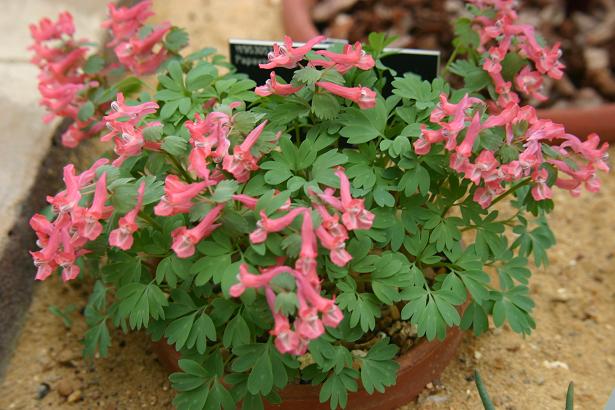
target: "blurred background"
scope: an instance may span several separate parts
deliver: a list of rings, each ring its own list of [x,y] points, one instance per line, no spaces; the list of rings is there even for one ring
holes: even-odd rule
[[[80,338],[86,328],[81,314],[88,289],[76,280],[66,286],[53,280],[36,289],[31,300],[33,269],[26,251],[34,245],[24,217],[44,199],[64,162],[88,163],[88,146],[69,153],[55,144],[52,139],[57,123],[42,124],[43,110],[38,106],[37,71],[30,63],[28,24],[46,16],[55,18],[60,11],[69,10],[74,16],[79,36],[101,40],[104,34],[99,27],[106,15],[106,0],[1,0],[0,28],[3,34],[0,44],[0,145],[0,342],[0,409],[75,408],[130,409],[136,408],[169,409],[172,396],[166,373],[151,351],[147,337],[143,334],[115,335],[110,357],[91,364],[82,362]],[[551,219],[559,243],[551,254],[551,266],[536,271],[531,288],[536,302],[537,331],[525,339],[506,329],[492,329],[482,338],[466,337],[458,359],[408,409],[476,409],[479,403],[472,379],[473,368],[479,368],[498,409],[563,409],[566,383],[575,380],[577,409],[602,409],[615,381],[615,270],[612,266],[615,249],[615,211],[611,208],[615,195],[615,177],[603,175],[603,191],[572,200],[567,193],[556,193],[557,208]],[[155,22],[167,20],[189,31],[191,43],[189,51],[211,46],[226,54],[228,37],[275,40],[287,33],[302,41],[319,31],[336,38],[363,40],[370,31],[385,31],[399,36],[395,46],[441,50],[445,63],[452,50],[453,19],[465,13],[461,0],[154,0]],[[614,115],[610,104],[615,98],[614,66],[615,56],[615,0],[529,0],[521,2],[521,20],[534,25],[548,43],[561,42],[568,74],[563,81],[546,85],[550,100],[543,108],[571,108],[585,118],[595,118],[595,113],[612,128]],[[592,119],[588,125],[599,126]]]

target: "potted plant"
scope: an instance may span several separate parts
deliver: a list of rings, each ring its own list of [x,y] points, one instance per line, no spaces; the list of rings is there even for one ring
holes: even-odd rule
[[[489,316],[497,327],[507,324],[516,332],[529,334],[535,326],[528,286],[530,257],[538,266],[547,263],[546,250],[555,243],[545,215],[553,208],[552,189],[598,191],[597,170],[607,171],[606,149],[593,134],[583,142],[556,123],[538,118],[533,107],[520,104],[519,94],[539,93],[543,76],[561,77],[558,48],[539,44],[531,27],[517,24],[511,2],[476,2],[469,6],[480,24],[472,27],[467,19],[456,41],[460,57],[448,65],[448,73],[462,77],[465,86],[455,90],[441,77],[429,83],[409,74],[394,77],[391,96],[382,96],[389,70],[379,61],[390,38],[373,33],[368,42],[315,53],[310,48],[325,38],[319,36],[297,47],[290,38],[275,46],[263,68],[272,70],[269,82],[257,86],[208,48],[183,56],[179,50],[188,43],[185,32],[168,24],[148,26],[149,1],[130,8],[110,6],[109,27],[117,63],[92,54],[73,37],[72,21],[66,13],[55,22],[46,19],[32,28],[44,102],[54,114],[74,119],[73,132],[63,139],[68,146],[98,133],[114,148],[80,174],[71,163],[63,169],[66,189],[48,198],[51,207],[31,219],[41,249],[32,253],[39,281],[57,273],[64,281],[85,279],[94,286],[84,315],[90,327],[84,338],[86,356],[105,355],[110,344],[110,325],[125,331],[145,329],[155,341],[166,342],[166,352],[179,351],[179,371],[169,376],[177,394],[174,404],[180,409],[213,408],[293,408],[394,408],[410,399],[450,361],[461,336],[460,329],[472,329],[477,336],[489,328]],[[277,68],[297,68],[288,85],[275,74]],[[112,72],[134,73],[118,82],[109,79]],[[156,82],[140,78],[156,71]]]

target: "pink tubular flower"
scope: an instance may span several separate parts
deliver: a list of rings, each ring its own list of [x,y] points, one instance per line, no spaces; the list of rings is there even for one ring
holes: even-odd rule
[[[318,255],[316,238],[314,232],[313,223],[310,210],[306,209],[304,211],[301,232],[301,237],[302,243],[299,257],[296,261],[295,265],[295,269],[309,281],[313,286],[317,286],[319,282],[317,271],[317,263],[316,258]]]
[[[326,90],[333,94],[355,102],[361,109],[367,109],[375,107],[376,101],[376,93],[367,87],[346,87],[333,83],[320,81],[315,83],[317,86]]]
[[[232,199],[243,204],[246,208],[253,210],[255,210],[258,202],[258,198],[252,197],[248,195],[242,194],[233,194]]]
[[[343,74],[353,67],[356,67],[362,70],[369,70],[375,66],[375,62],[372,56],[364,51],[360,42],[356,42],[353,46],[349,44],[344,45],[343,52],[340,54],[331,52],[327,50],[320,50],[315,53],[328,58],[332,62],[334,63],[333,67],[338,71]],[[319,65],[323,63],[322,60],[313,60],[309,63],[313,65]],[[328,65],[325,61],[324,65]]]
[[[299,311],[299,317],[295,321],[295,327],[297,331],[303,338],[311,340],[318,338],[325,332],[324,326],[318,315],[318,310],[312,307],[302,307]]]
[[[223,169],[228,172],[231,173],[236,180],[241,183],[247,182],[250,176],[251,172],[258,169],[257,159],[252,155],[251,150],[254,145],[262,133],[267,123],[267,119],[248,134],[242,144],[238,145],[234,147],[233,155],[226,155],[223,159]]]
[[[51,204],[56,212],[62,214],[71,211],[80,201],[81,197],[79,181],[75,173],[75,168],[73,164],[67,164],[63,170],[63,179],[66,186],[65,190],[60,192],[53,197],[49,196],[47,197],[47,201]]]
[[[337,168],[336,174],[340,180],[340,190],[341,204],[343,209],[342,220],[347,229],[351,230],[364,229],[366,230],[371,228],[375,215],[364,208],[364,200],[352,198],[350,191],[350,183],[342,168]]]
[[[348,234],[346,229],[343,225],[339,223],[339,215],[337,214],[333,215],[329,214],[325,206],[318,204],[313,204],[314,208],[316,209],[320,216],[322,221],[322,226],[332,235],[337,238],[344,240],[344,241],[348,239]]]
[[[203,120],[197,112],[194,121],[188,121],[184,124],[190,133],[190,143],[193,147],[188,159],[188,169],[201,178],[208,180],[211,172],[209,168],[210,158],[215,162],[220,162],[227,156],[230,143],[228,136],[231,125],[231,117],[225,113],[214,111],[207,115]]]
[[[87,209],[79,208],[84,211],[73,214],[73,223],[77,226],[79,235],[90,240],[95,240],[102,232],[103,228],[99,220],[109,218],[113,210],[112,206],[105,206],[107,196],[106,173],[103,173],[97,182],[95,192],[91,206]]]
[[[287,68],[294,68],[298,63],[304,59],[306,53],[308,53],[313,47],[327,38],[324,36],[318,36],[311,39],[301,46],[293,49],[293,40],[288,36],[284,36],[284,44],[280,46],[275,42],[273,46],[273,51],[269,53],[268,58],[269,62],[265,64],[259,64],[259,67],[263,69],[273,69],[278,67]]]
[[[607,164],[609,154],[608,153],[609,144],[605,142],[599,148],[600,140],[599,135],[593,133],[586,137],[586,141],[581,141],[576,137],[570,134],[565,134],[564,138],[567,140],[561,144],[561,148],[565,148],[570,147],[575,152],[581,155],[593,166],[602,171],[607,172],[609,171],[609,167]]]
[[[48,242],[49,237],[54,231],[54,227],[53,223],[48,220],[44,215],[37,213],[31,217],[29,223],[31,227],[35,232],[37,236],[37,245],[42,248],[46,246]]]
[[[292,210],[285,215],[276,219],[269,219],[264,211],[259,212],[261,219],[257,223],[257,229],[250,234],[250,241],[255,244],[265,242],[269,233],[279,232],[288,227],[296,218],[296,217],[304,212],[306,208],[299,207]]]
[[[135,207],[125,215],[119,219],[118,227],[109,234],[109,244],[112,246],[117,247],[123,250],[127,250],[131,248],[134,240],[133,235],[138,229],[136,222],[137,215],[141,211],[145,189],[145,182],[142,182],[139,187],[137,193],[137,201]]]
[[[517,75],[515,78],[515,84],[518,90],[526,95],[535,98],[538,102],[546,101],[547,97],[542,93],[542,87],[543,79],[539,72],[532,71],[529,66],[525,66]]]
[[[293,269],[287,266],[276,266],[262,270],[261,275],[256,275],[249,272],[248,267],[245,263],[240,265],[238,277],[239,282],[231,287],[229,291],[230,295],[234,297],[239,297],[248,288],[259,288],[268,286],[272,279],[280,274],[285,272],[292,273]]]
[[[323,246],[330,251],[330,260],[336,265],[342,267],[346,265],[352,258],[352,257],[345,248],[345,239],[333,235],[322,226],[321,226],[316,229],[315,233]]]
[[[268,287],[265,291],[266,300],[273,315],[274,321],[274,328],[269,332],[276,338],[274,343],[279,352],[300,355],[305,354],[307,347],[307,342],[301,339],[298,334],[291,330],[288,318],[275,310],[275,295],[272,289]]]
[[[102,27],[110,30],[114,38],[106,45],[109,47],[114,47],[122,41],[137,35],[140,29],[148,18],[155,14],[151,11],[152,5],[152,0],[146,0],[138,3],[131,7],[116,7],[114,3],[108,3],[109,14],[109,18],[102,23]]]
[[[59,230],[55,230],[50,233],[47,243],[41,250],[36,252],[30,252],[33,258],[34,264],[37,269],[36,280],[44,280],[51,275],[58,266],[55,260],[60,244],[61,238],[61,234]]]
[[[38,25],[32,24],[29,26],[32,38],[39,42],[51,40],[61,39],[63,35],[72,36],[75,31],[72,15],[68,12],[63,12],[58,15],[58,20],[54,22],[48,18],[44,18],[39,21]]]
[[[134,36],[126,40],[115,46],[114,51],[119,61],[135,74],[140,75],[145,75],[154,73],[157,69],[168,56],[166,48],[162,47],[156,52],[152,49],[161,42],[164,37],[171,29],[170,23],[163,23],[153,29],[152,32],[145,37]]]
[[[62,269],[62,278],[64,282],[77,278],[80,272],[79,266],[75,264],[75,262],[78,256],[71,237],[66,227],[61,233],[62,251],[57,254],[55,260]]]
[[[493,195],[491,191],[486,187],[480,187],[476,189],[476,190],[473,196],[473,200],[477,203],[484,209],[488,208],[493,200]]]
[[[203,239],[211,234],[220,225],[214,223],[224,208],[226,204],[218,204],[200,221],[198,225],[190,229],[185,227],[180,227],[174,230],[171,234],[173,238],[172,248],[178,257],[185,258],[192,256],[195,251],[195,246]]]
[[[476,139],[481,130],[480,113],[476,112],[473,117],[470,125],[467,130],[466,135],[462,143],[456,148],[456,152],[460,155],[465,157],[469,157],[472,153],[473,146]]]
[[[295,87],[290,84],[282,84],[278,83],[276,79],[276,75],[273,70],[270,74],[270,79],[266,81],[265,85],[257,87],[254,90],[256,94],[262,97],[273,95],[287,96],[293,94],[297,92],[303,88],[303,86]]]
[[[532,197],[537,201],[539,201],[553,197],[552,196],[552,190],[547,184],[548,173],[546,169],[542,168],[543,169],[536,170],[532,175],[532,179],[535,183],[531,190]]]
[[[132,125],[136,125],[144,116],[155,113],[159,107],[157,103],[153,102],[147,102],[136,105],[126,105],[123,93],[117,93],[116,100],[111,103],[111,112],[103,118],[105,121],[110,122],[120,119],[128,120]]]
[[[154,213],[159,216],[169,216],[189,212],[193,205],[192,199],[204,189],[213,183],[205,181],[190,184],[182,181],[175,175],[168,175],[165,180],[165,193],[161,198],[160,202],[154,207]]]

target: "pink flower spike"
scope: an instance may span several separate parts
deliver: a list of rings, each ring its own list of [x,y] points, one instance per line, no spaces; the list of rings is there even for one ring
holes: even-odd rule
[[[118,227],[109,234],[109,244],[123,250],[127,250],[131,248],[133,244],[133,234],[138,230],[138,226],[136,223],[137,216],[141,209],[145,190],[145,182],[142,182],[139,187],[137,193],[137,202],[134,208],[118,220]]]
[[[192,199],[207,187],[213,184],[209,181],[205,181],[189,184],[182,181],[175,175],[168,175],[165,180],[165,193],[161,198],[160,202],[154,207],[154,213],[159,216],[169,216],[189,212],[193,205]]]
[[[270,79],[266,81],[265,85],[257,87],[254,90],[256,94],[262,97],[265,97],[273,94],[274,95],[286,96],[291,95],[297,92],[303,88],[303,86],[295,87],[290,84],[282,84],[278,83],[276,79],[276,75],[273,70],[270,74]]]
[[[211,234],[220,225],[214,223],[226,205],[224,203],[217,205],[200,221],[198,225],[191,229],[187,229],[186,227],[180,227],[174,230],[171,234],[173,238],[172,248],[178,257],[185,258],[192,256],[195,251],[195,246],[203,239]]]
[[[317,86],[326,90],[333,94],[355,102],[361,109],[369,109],[375,107],[376,103],[376,93],[372,90],[366,87],[346,87],[333,83],[320,81],[315,83]]]
[[[321,35],[308,40],[305,44],[297,48],[293,48],[293,40],[288,36],[284,36],[284,44],[281,46],[276,43],[273,46],[273,51],[268,54],[268,58],[269,62],[265,64],[259,64],[259,67],[263,69],[273,69],[278,67],[289,68],[294,68],[298,63],[304,59],[306,53],[307,53],[317,44],[326,39],[326,37]]]

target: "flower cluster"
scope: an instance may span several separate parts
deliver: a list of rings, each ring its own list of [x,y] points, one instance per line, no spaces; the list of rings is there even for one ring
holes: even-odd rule
[[[46,123],[56,117],[69,118],[72,122],[67,130],[62,136],[62,144],[73,149],[83,140],[99,134],[106,124],[98,120],[108,108],[108,100],[101,99],[107,81],[106,76],[110,71],[125,68],[138,75],[151,74],[169,57],[169,51],[161,44],[164,37],[171,29],[171,25],[167,23],[151,28],[144,23],[153,13],[151,0],[140,2],[132,7],[118,7],[112,3],[108,4],[109,18],[101,24],[103,28],[109,29],[112,38],[106,45],[114,50],[120,63],[106,63],[100,56],[94,55],[88,57],[88,40],[75,40],[75,29],[72,16],[67,12],[61,13],[55,22],[47,18],[30,26],[31,36],[34,42],[29,48],[35,53],[31,61],[40,68],[38,89],[42,97],[40,103],[49,113],[43,118]]]
[[[145,21],[154,14],[151,10],[152,6],[152,0],[147,0],[138,3],[132,7],[117,7],[112,3],[108,4],[109,18],[102,23],[103,27],[109,29],[113,36],[107,47],[112,47],[120,63],[127,67],[130,71],[138,75],[144,75],[154,73],[157,69],[168,57],[168,51],[161,44],[164,37],[171,29],[171,24],[166,22],[154,27],[145,26]]]
[[[113,166],[120,166],[127,158],[138,155],[144,147],[153,150],[158,150],[161,144],[154,142],[145,140],[143,133],[146,128],[160,126],[160,122],[153,122],[141,127],[137,125],[145,115],[151,114],[156,112],[158,108],[157,104],[153,102],[146,102],[138,105],[126,106],[123,94],[119,93],[117,96],[117,100],[111,103],[111,112],[103,118],[108,130],[106,134],[101,137],[101,141],[108,141],[113,140],[114,144],[114,151],[119,157],[113,161]]]
[[[532,62],[538,71],[532,71],[529,64],[522,68],[515,78],[516,87],[525,94],[543,100],[539,92],[543,73],[555,79],[561,78],[563,66],[558,60],[559,54],[558,44],[550,49],[538,45],[532,26],[514,24],[517,17],[512,0],[477,1],[475,5],[484,8],[494,8],[496,12],[493,19],[484,14],[475,17],[475,24],[479,26],[480,49],[485,51],[483,68],[491,77],[497,99],[488,101],[466,95],[457,103],[450,102],[444,93],[430,115],[430,122],[437,125],[439,129],[431,129],[425,124],[421,124],[421,135],[414,143],[415,152],[421,156],[429,153],[433,144],[444,142],[444,149],[450,152],[450,167],[479,187],[474,192],[474,200],[484,208],[488,207],[497,196],[505,192],[504,183],[532,183],[531,194],[536,201],[552,198],[552,190],[548,182],[551,168],[559,171],[554,184],[577,195],[583,185],[593,193],[601,187],[596,175],[597,170],[609,171],[606,163],[608,143],[598,147],[599,141],[597,134],[590,135],[585,142],[566,132],[563,126],[538,117],[535,109],[528,105],[520,105],[520,98],[512,89],[512,82],[506,82],[502,74],[502,63],[508,53],[515,52]],[[497,150],[480,148],[479,138],[497,134],[499,130],[505,136],[502,146]],[[557,156],[545,156],[541,144],[549,144]],[[512,158],[502,154],[507,148],[516,155]]]
[[[340,180],[340,197],[335,197],[333,189],[328,188],[322,193],[310,193],[313,199],[312,208],[302,207],[294,208],[279,218],[270,218],[263,212],[255,230],[250,235],[250,241],[256,245],[265,242],[269,234],[291,229],[291,225],[298,217],[302,216],[301,233],[301,249],[294,268],[278,265],[262,269],[259,275],[249,273],[248,268],[245,264],[241,266],[238,278],[239,282],[231,287],[230,292],[231,296],[240,297],[247,288],[263,288],[275,323],[271,334],[277,337],[275,343],[280,352],[301,355],[306,352],[309,341],[319,337],[325,332],[325,326],[336,327],[343,318],[342,313],[332,300],[321,297],[321,281],[317,271],[318,241],[322,247],[328,250],[331,262],[340,267],[344,266],[353,258],[345,249],[349,230],[370,229],[375,216],[365,209],[362,199],[351,198],[350,183],[342,168],[335,171]],[[271,280],[283,273],[290,274],[294,279],[298,302],[298,311],[291,330],[289,318],[278,310],[276,302],[277,295]],[[312,213],[315,209],[321,220],[320,225],[314,230]],[[334,213],[330,214],[327,206],[331,207]]]
[[[325,50],[320,50],[315,53],[327,59],[311,59],[307,64],[312,67],[323,67],[327,69],[332,69],[343,74],[356,67],[361,70],[370,70],[376,65],[372,56],[366,53],[362,48],[361,44],[357,42],[354,46],[345,45],[342,53],[336,53]],[[300,47],[293,48],[293,40],[286,35],[283,45],[274,44],[273,49],[268,56],[269,62],[258,66],[263,69],[286,68],[294,68],[300,65],[309,51],[317,44],[325,40],[325,36],[318,36],[310,40]],[[319,88],[356,103],[362,109],[374,108],[376,102],[376,93],[367,87],[348,87],[326,81],[318,81],[315,85]],[[278,84],[276,78],[276,74],[272,71],[266,84],[255,89],[256,94],[263,97],[273,95],[288,96],[301,90],[303,86],[294,87],[290,84]]]
[[[88,252],[83,248],[88,242],[96,239],[102,232],[102,226],[100,221],[108,219],[112,212],[112,208],[106,205],[107,195],[106,174],[103,173],[96,183],[93,198],[89,207],[83,206],[81,189],[87,190],[96,176],[96,170],[109,162],[104,159],[100,159],[90,168],[77,176],[74,165],[70,164],[64,168],[63,177],[66,189],[46,199],[52,206],[56,216],[54,221],[49,221],[43,214],[36,214],[31,218],[30,223],[36,234],[38,239],[37,243],[41,250],[31,253],[37,270],[36,280],[44,280],[59,267],[62,271],[62,277],[64,281],[75,279],[79,275],[80,269],[77,263],[77,258]]]
[[[93,119],[79,120],[79,111],[88,100],[85,93],[90,89],[99,85],[92,75],[84,73],[83,68],[88,50],[86,46],[87,40],[75,40],[74,35],[75,29],[73,19],[70,13],[65,12],[60,14],[57,21],[53,21],[47,18],[42,19],[39,23],[30,25],[30,31],[34,42],[29,48],[35,53],[31,61],[38,66],[40,70],[38,77],[39,82],[38,87],[41,97],[40,103],[49,113],[43,118],[46,123],[57,117],[69,118],[74,121],[62,137],[62,141],[65,146],[74,147],[82,140],[102,130],[102,124]]]
[[[515,0],[474,0],[473,3],[482,10],[494,11],[493,16],[489,13],[482,13],[474,19],[475,28],[479,35],[480,42],[478,51],[486,51],[483,68],[489,75],[493,81],[498,98],[496,102],[499,107],[504,108],[511,102],[519,102],[519,97],[512,89],[512,83],[505,80],[502,74],[502,64],[506,56],[510,53],[516,53],[532,62],[535,70],[528,65],[523,68],[515,77],[514,84],[519,92],[543,102],[547,98],[541,92],[543,81],[542,75],[546,75],[554,79],[560,79],[563,75],[564,65],[558,60],[561,56],[560,46],[556,43],[550,48],[540,45],[536,38],[533,26],[517,23],[517,14],[515,10]]]

